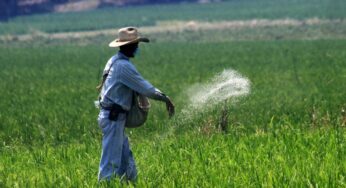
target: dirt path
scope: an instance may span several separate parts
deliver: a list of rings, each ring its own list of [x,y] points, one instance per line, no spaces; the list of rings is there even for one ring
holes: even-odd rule
[[[329,20],[314,18],[302,20],[290,19],[280,19],[272,20],[264,19],[242,20],[226,21],[212,22],[190,21],[169,21],[159,22],[154,26],[148,26],[140,28],[141,33],[146,34],[156,33],[173,32],[193,31],[204,30],[222,30],[239,29],[246,28],[269,27],[294,26],[296,27],[308,25],[338,24],[345,24],[346,20],[342,20],[338,19],[334,20]],[[5,41],[28,41],[33,40],[38,38],[55,39],[74,39],[83,38],[94,37],[102,35],[111,35],[116,36],[117,32],[117,29],[103,29],[105,30],[83,31],[75,32],[71,32],[53,33],[49,34],[41,32],[37,32],[32,34],[16,35],[6,35],[0,36],[0,40]]]

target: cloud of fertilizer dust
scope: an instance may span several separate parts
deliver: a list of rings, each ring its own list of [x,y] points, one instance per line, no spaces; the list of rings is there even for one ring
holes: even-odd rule
[[[196,109],[203,107],[215,105],[228,99],[232,99],[232,102],[241,97],[248,95],[250,92],[250,80],[240,74],[234,70],[228,69],[222,72],[214,77],[210,82],[203,84],[197,84],[191,87],[188,91],[188,95],[190,99],[191,106]]]
[[[250,92],[250,87],[251,83],[248,79],[237,72],[231,69],[227,69],[220,73],[215,76],[210,81],[206,83],[196,84],[189,88],[186,93],[189,97],[189,102],[176,117],[177,122],[182,122],[184,124],[178,123],[174,125],[185,125],[192,121],[195,116],[205,111],[218,104],[227,100],[227,103],[234,104],[239,99],[249,94]],[[170,135],[173,135],[175,130],[176,130],[177,126],[170,126],[170,127],[165,134],[160,135],[160,138],[163,139]]]

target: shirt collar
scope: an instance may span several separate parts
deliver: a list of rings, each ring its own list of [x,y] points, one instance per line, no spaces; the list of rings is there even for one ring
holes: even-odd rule
[[[119,51],[117,54],[120,59],[124,59],[129,60],[129,58],[125,55]]]

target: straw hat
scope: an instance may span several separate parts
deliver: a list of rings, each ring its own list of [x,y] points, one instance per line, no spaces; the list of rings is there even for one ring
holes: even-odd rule
[[[139,36],[138,29],[134,27],[126,27],[118,30],[118,38],[113,41],[110,44],[109,42],[109,47],[117,47],[132,43],[139,42],[149,42],[149,40],[148,38],[144,38]]]

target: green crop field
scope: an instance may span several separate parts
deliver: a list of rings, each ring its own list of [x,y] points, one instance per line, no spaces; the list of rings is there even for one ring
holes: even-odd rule
[[[127,130],[139,172],[136,187],[346,187],[346,57],[345,22],[340,25],[328,24],[321,26],[247,28],[238,30],[225,30],[187,31],[175,33],[150,33],[153,43],[141,44],[141,56],[132,60],[143,76],[173,99],[177,112],[173,119],[168,119],[164,104],[154,101],[146,124],[140,128]],[[101,151],[101,133],[96,120],[98,113],[93,102],[97,97],[96,86],[105,63],[117,51],[107,47],[107,42],[114,38],[108,36],[100,36],[91,39],[69,40],[43,40],[2,42],[0,46],[0,187],[133,187],[133,184],[120,184],[115,180],[109,184],[96,182]],[[219,20],[269,18],[291,18],[304,19],[314,17],[334,19],[344,19],[343,1],[312,0],[296,1],[254,1],[249,0],[200,5],[165,5],[159,10],[171,12],[153,14],[154,7],[149,6],[119,9],[124,14],[139,16],[138,12],[148,17],[147,23],[140,20],[129,24],[140,25],[153,24],[159,17],[163,20],[181,20],[198,19]],[[225,69],[234,69],[252,82],[249,95],[198,110],[190,107],[189,90],[193,85],[205,83]],[[0,33],[25,33],[27,28],[21,26],[20,21],[34,25],[48,17],[52,22],[36,28],[46,32],[97,29],[127,25],[125,21],[118,24],[106,23],[88,29],[87,18],[102,19],[112,11],[107,9],[80,13],[41,15],[17,18],[10,22],[0,25]],[[81,25],[68,26],[68,22],[74,19],[75,15],[81,15]],[[177,7],[197,14],[178,15]],[[61,18],[65,20],[61,30],[56,30]],[[216,14],[206,16],[205,9],[211,10]],[[331,11],[326,11],[331,7],[339,7]],[[228,13],[228,8],[237,12]],[[288,6],[279,6],[285,2]],[[6,27],[15,28],[7,31]],[[225,113],[229,119],[224,119]]]
[[[290,18],[299,19],[316,17],[326,19],[346,18],[345,12],[346,2],[342,0],[283,0],[228,0],[224,2],[209,4],[185,4],[157,6],[138,7],[103,9],[85,12],[58,14],[53,14],[37,15],[25,17],[18,17],[13,19],[7,23],[0,23],[0,34],[17,34],[41,32],[57,32],[68,31],[91,30],[128,26],[128,25],[139,26],[155,25],[157,22],[171,20],[194,20],[209,21],[232,20],[238,20],[258,18],[259,19],[269,19]]]

